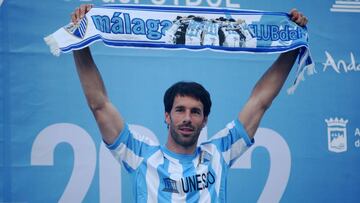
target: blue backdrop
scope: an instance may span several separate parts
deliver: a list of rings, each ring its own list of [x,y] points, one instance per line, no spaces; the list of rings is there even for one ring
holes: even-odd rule
[[[92,3],[98,5],[110,3],[126,3],[135,4],[226,7],[288,12],[291,8],[297,8],[309,17],[310,48],[316,64],[317,74],[306,78],[291,97],[284,91],[293,81],[294,70],[283,90],[265,116],[256,137],[256,143],[235,165],[228,178],[228,194],[229,202],[350,202],[360,202],[360,120],[359,111],[360,63],[359,36],[360,0],[345,1],[325,0],[321,1],[279,0],[268,1],[262,0],[95,0],[63,0],[41,1],[0,0],[0,202],[133,202],[132,191],[133,183],[131,179],[113,159],[103,145],[95,121],[87,107],[74,66],[71,54],[64,54],[59,57],[52,56],[42,38],[69,22],[69,14],[82,3]],[[103,76],[110,97],[130,125],[150,136],[156,135],[160,143],[165,143],[167,134],[162,103],[163,93],[167,87],[179,80],[192,80],[202,83],[212,94],[213,106],[208,125],[203,131],[201,139],[205,139],[224,127],[226,123],[235,118],[247,99],[256,81],[278,55],[235,54],[205,51],[137,49],[123,48],[115,49],[106,47],[99,43],[92,46],[93,54]]]

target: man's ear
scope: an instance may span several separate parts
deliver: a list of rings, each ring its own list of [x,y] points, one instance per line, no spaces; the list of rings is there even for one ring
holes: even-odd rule
[[[165,122],[169,125],[171,121],[170,114],[167,112],[165,112]]]
[[[202,128],[203,128],[207,125],[208,117],[204,117],[204,122],[203,120]]]

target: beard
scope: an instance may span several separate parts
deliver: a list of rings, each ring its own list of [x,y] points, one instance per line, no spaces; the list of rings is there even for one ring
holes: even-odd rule
[[[177,126],[171,121],[171,122],[169,126],[170,134],[172,138],[175,142],[176,144],[186,148],[191,147],[197,144],[198,139],[201,131],[202,129],[201,127],[197,127],[190,124],[182,124]],[[191,133],[187,134],[183,134],[178,131],[183,128],[191,129],[192,131]]]

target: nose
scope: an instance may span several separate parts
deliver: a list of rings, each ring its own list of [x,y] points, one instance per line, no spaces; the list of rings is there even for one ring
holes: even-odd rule
[[[183,119],[183,123],[186,124],[192,123],[191,122],[191,115],[190,111],[186,111],[186,112]]]

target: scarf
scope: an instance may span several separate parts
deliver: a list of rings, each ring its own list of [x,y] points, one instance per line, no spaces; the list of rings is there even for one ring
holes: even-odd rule
[[[300,27],[290,19],[288,13],[249,10],[189,7],[148,6],[130,5],[106,5],[101,7],[94,7],[76,24],[70,23],[43,39],[49,46],[52,53],[57,56],[70,51],[84,48],[97,41],[102,41],[105,45],[113,47],[149,47],[154,48],[200,50],[207,49],[216,51],[258,53],[281,53],[299,48],[298,66],[294,83],[288,90],[289,95],[294,92],[300,81],[304,79],[305,72],[310,75],[316,72],[315,68],[308,46],[308,33],[306,27]]]

